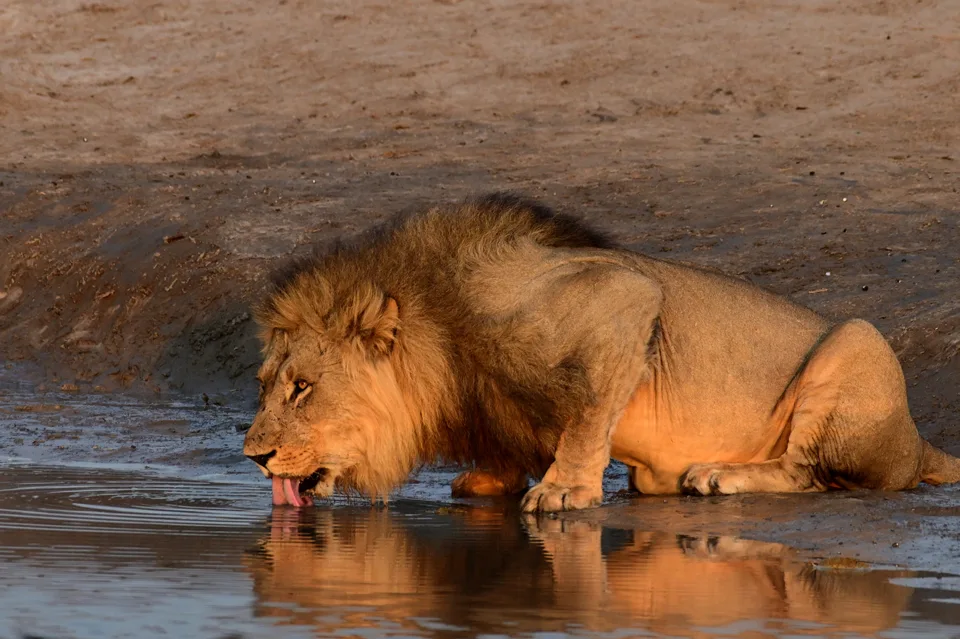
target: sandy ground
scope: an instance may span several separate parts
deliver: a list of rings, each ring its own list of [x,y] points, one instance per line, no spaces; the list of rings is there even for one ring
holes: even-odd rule
[[[957,228],[960,121],[960,4],[944,0],[801,1],[537,2],[191,2],[9,0],[0,10],[0,357],[32,363],[57,385],[135,385],[192,392],[250,387],[257,356],[248,309],[277,261],[318,241],[360,230],[398,210],[493,189],[515,189],[592,220],[641,251],[722,268],[836,317],[861,316],[876,323],[894,342],[906,366],[916,412],[933,436],[952,425],[960,367]]]
[[[515,189],[594,222],[639,251],[724,269],[836,318],[861,316],[885,332],[903,361],[918,427],[935,443],[960,454],[960,337],[958,189],[960,185],[960,4],[949,0],[676,0],[672,2],[435,2],[240,0],[231,2],[8,0],[0,8],[0,352],[10,376],[23,377],[38,389],[179,391],[248,407],[258,354],[248,307],[263,291],[266,273],[283,258],[341,234],[357,232],[399,210],[494,189]]]
[[[247,306],[262,291],[265,273],[281,258],[328,238],[360,230],[400,209],[498,188],[539,196],[558,209],[583,215],[641,251],[722,268],[836,317],[862,316],[876,323],[892,339],[906,366],[916,413],[934,439],[952,425],[960,367],[957,230],[960,84],[960,5],[947,1],[840,1],[512,2],[194,2],[102,2],[11,0],[0,8],[0,357],[28,362],[57,385],[127,385],[192,392],[250,388],[257,355]]]

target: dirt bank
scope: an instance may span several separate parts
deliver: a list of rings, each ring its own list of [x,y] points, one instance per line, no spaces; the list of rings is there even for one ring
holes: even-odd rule
[[[641,251],[722,268],[836,317],[863,316],[889,335],[904,362],[922,431],[956,451],[960,336],[958,224],[960,5],[946,1],[873,0],[853,5],[839,1],[681,0],[667,4],[631,2],[323,2],[101,2],[12,0],[0,10],[0,358],[31,365],[45,385],[126,386],[193,393],[235,390],[247,401],[258,354],[247,307],[263,290],[264,274],[278,261],[319,241],[365,228],[396,210],[492,189],[517,189],[586,217]]]

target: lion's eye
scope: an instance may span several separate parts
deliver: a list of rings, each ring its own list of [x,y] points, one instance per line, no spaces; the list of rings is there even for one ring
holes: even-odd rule
[[[299,379],[294,382],[294,387],[291,399],[295,399],[306,390],[310,387],[310,383],[302,379]]]

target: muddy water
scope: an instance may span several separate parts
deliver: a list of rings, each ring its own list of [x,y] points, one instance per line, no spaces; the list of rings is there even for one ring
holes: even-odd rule
[[[269,485],[236,452],[244,412],[187,402],[136,402],[105,397],[31,396],[7,390],[0,411],[0,637],[377,637],[744,636],[823,636],[941,637],[960,636],[960,579],[943,573],[867,565],[851,556],[795,550],[784,544],[710,533],[676,513],[687,507],[713,514],[718,531],[733,502],[664,500],[633,501],[615,496],[616,472],[612,472],[609,519],[523,519],[508,503],[455,502],[445,497],[450,470],[427,471],[387,508],[346,500],[307,509],[271,508]],[[915,506],[924,495],[907,496]]]

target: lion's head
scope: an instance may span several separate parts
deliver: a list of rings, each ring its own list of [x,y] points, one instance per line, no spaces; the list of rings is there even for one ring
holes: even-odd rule
[[[339,291],[317,271],[302,272],[268,298],[258,314],[264,345],[264,362],[258,374],[261,385],[259,410],[245,440],[244,451],[274,483],[274,503],[299,506],[308,502],[304,495],[330,497],[335,487],[381,498],[402,482],[421,459],[426,427],[435,422],[436,400],[423,395],[435,386],[412,361],[422,363],[430,348],[404,333],[407,316],[414,328],[417,320],[398,305],[397,300],[371,284],[355,284]],[[411,347],[418,350],[416,358],[409,355]],[[435,362],[434,369],[442,371],[443,365]]]

